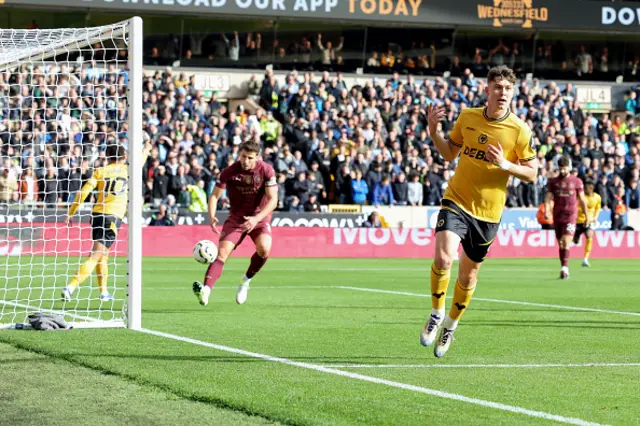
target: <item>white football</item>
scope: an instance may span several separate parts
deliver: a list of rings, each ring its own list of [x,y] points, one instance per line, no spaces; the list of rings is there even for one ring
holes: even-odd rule
[[[202,264],[208,264],[213,262],[216,258],[218,253],[218,249],[216,245],[211,241],[207,240],[200,240],[195,246],[193,250],[193,256],[196,261]]]

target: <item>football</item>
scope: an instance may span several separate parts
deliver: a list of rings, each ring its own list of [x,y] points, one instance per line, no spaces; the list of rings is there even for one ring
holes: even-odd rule
[[[200,240],[195,246],[193,250],[193,256],[196,261],[202,264],[208,264],[213,262],[216,258],[218,253],[218,249],[216,245],[211,241],[207,240]]]

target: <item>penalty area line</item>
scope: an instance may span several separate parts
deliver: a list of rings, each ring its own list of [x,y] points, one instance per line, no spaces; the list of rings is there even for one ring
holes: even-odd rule
[[[415,368],[432,369],[471,369],[482,368],[513,369],[558,368],[583,368],[606,367],[640,367],[640,362],[636,363],[587,363],[529,364],[321,364],[321,365],[335,368],[362,369],[396,369],[407,368],[411,369]]]
[[[285,358],[252,352],[241,349],[230,347],[163,332],[143,328],[136,331],[155,336],[191,344],[205,347],[221,351],[283,364],[357,380],[415,392],[437,397],[466,403],[499,410],[562,423],[584,426],[600,426],[600,424],[576,418],[562,416],[544,412],[532,410],[516,406],[499,403],[433,389],[379,378],[346,371],[325,366],[295,361]]]
[[[595,308],[579,307],[565,305],[561,305],[540,303],[498,299],[475,297],[472,300],[477,301],[508,304],[527,306],[552,308],[562,310],[573,310],[589,312],[603,313],[621,315],[636,316],[640,317],[640,313],[635,312],[608,310]],[[336,286],[333,288],[365,292],[399,295],[417,297],[430,298],[432,295],[425,294],[387,290],[370,288],[346,286]]]

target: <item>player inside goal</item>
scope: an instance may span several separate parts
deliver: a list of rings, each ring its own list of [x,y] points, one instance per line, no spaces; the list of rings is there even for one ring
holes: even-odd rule
[[[26,322],[27,316],[36,312],[61,314],[75,326],[101,327],[121,326],[140,327],[142,160],[151,147],[142,148],[142,22],[139,17],[127,21],[99,27],[71,29],[0,30],[0,88],[1,123],[10,141],[0,153],[0,172],[6,170],[7,180],[21,185],[9,185],[9,199],[0,205],[0,214],[17,219],[0,224],[0,251],[6,251],[0,285],[0,327],[12,327]]]

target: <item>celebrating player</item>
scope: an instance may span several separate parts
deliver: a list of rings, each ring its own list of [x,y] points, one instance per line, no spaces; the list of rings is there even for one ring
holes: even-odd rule
[[[516,77],[512,70],[502,65],[489,70],[487,90],[488,102],[486,108],[472,108],[463,110],[457,120],[448,140],[436,133],[438,124],[448,113],[444,107],[430,105],[428,113],[429,132],[439,153],[448,161],[452,161],[460,154],[460,159],[455,174],[450,181],[442,200],[442,206],[437,219],[435,257],[431,270],[432,313],[419,338],[423,346],[430,346],[436,341],[434,352],[436,357],[443,357],[449,349],[460,318],[468,306],[476,285],[478,271],[497,233],[506,199],[506,185],[510,175],[526,182],[533,182],[537,179],[538,164],[532,146],[532,133],[530,128],[510,111]],[[450,278],[450,271],[460,243],[463,248],[453,302],[449,313],[445,318],[445,298]]]
[[[578,201],[583,211],[588,211],[584,194],[582,181],[578,178],[570,175],[571,168],[569,158],[563,157],[558,160],[558,176],[549,180],[548,185],[548,191],[544,202],[549,203],[553,200],[553,220],[556,237],[559,245],[559,256],[561,263],[560,279],[568,279],[569,275],[568,260],[570,256],[570,245],[576,229],[576,222],[578,214]],[[584,226],[588,229],[590,218],[586,216]]]
[[[580,237],[584,234],[586,239],[585,246],[584,256],[582,264],[583,267],[589,267],[589,257],[593,246],[594,226],[600,212],[602,199],[600,195],[594,191],[595,185],[593,181],[586,181],[584,188],[587,211],[586,214],[579,203],[576,231],[574,238],[574,243],[577,244],[580,242]]]
[[[217,220],[216,216],[217,202],[227,188],[230,205],[230,214],[224,225],[220,235],[217,260],[210,264],[205,275],[204,285],[198,282],[193,282],[193,290],[201,305],[207,306],[212,287],[221,275],[225,263],[228,257],[247,235],[252,239],[256,247],[256,251],[251,258],[250,265],[239,286],[236,298],[237,304],[243,304],[247,299],[250,281],[266,263],[272,245],[271,230],[271,215],[277,206],[277,184],[274,170],[271,166],[257,158],[260,150],[259,144],[252,142],[246,142],[241,145],[238,160],[223,171],[209,200],[209,214],[212,228],[215,233],[219,232],[216,227]]]

